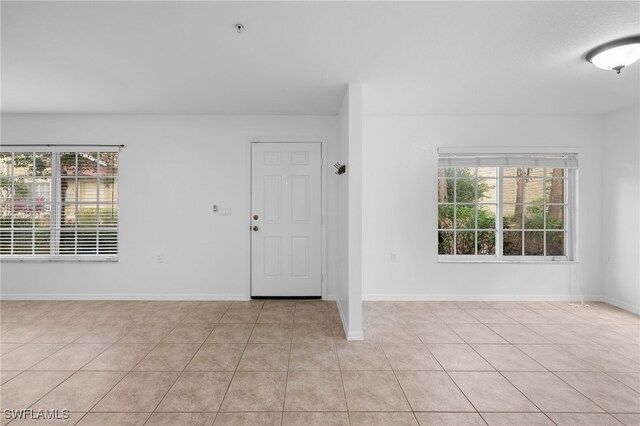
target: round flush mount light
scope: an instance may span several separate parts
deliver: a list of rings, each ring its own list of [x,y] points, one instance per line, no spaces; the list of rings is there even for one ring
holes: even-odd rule
[[[235,25],[234,23],[234,27],[239,34],[242,33],[245,27],[242,23],[236,23]]]
[[[601,45],[593,49],[587,54],[585,59],[597,67],[604,70],[612,70],[619,74],[622,69],[634,63],[640,59],[640,35],[616,40]]]

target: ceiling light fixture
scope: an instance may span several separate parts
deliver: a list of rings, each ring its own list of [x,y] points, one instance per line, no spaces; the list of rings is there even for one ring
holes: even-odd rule
[[[618,74],[624,68],[634,63],[640,59],[640,35],[616,40],[606,43],[595,48],[588,52],[585,59],[597,67],[604,70],[614,70]]]
[[[234,26],[239,34],[242,33],[245,27],[242,23],[236,23]]]

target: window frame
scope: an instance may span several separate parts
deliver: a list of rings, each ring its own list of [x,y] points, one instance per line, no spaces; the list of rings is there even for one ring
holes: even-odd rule
[[[49,144],[45,146],[35,145],[5,145],[1,151],[4,154],[12,154],[11,174],[9,178],[13,184],[15,180],[15,155],[19,153],[25,153],[34,155],[34,171],[30,178],[35,180],[31,185],[36,185],[35,154],[40,153],[46,153],[51,155],[51,171],[50,175],[51,183],[50,198],[48,203],[51,207],[51,213],[52,221],[48,228],[50,235],[49,254],[0,254],[0,263],[115,263],[119,262],[120,244],[120,199],[119,192],[120,166],[120,149],[112,146],[102,146],[84,145],[80,146],[68,145],[59,145],[66,148],[51,148]],[[75,200],[71,200],[64,203],[77,207],[82,205],[93,206],[98,206],[107,204],[115,207],[117,220],[115,226],[100,227],[98,223],[86,232],[96,232],[96,252],[99,239],[100,232],[116,232],[115,243],[113,247],[114,253],[102,254],[93,253],[89,254],[79,254],[77,249],[79,228],[77,222],[74,229],[75,253],[71,254],[61,253],[60,247],[61,237],[64,230],[62,223],[62,215],[61,184],[64,177],[69,177],[62,174],[59,157],[63,153],[76,154],[76,171],[78,166],[78,154],[89,152],[97,154],[97,175],[100,173],[100,153],[115,153],[118,157],[118,167],[114,175],[106,176],[117,180],[117,195],[114,202],[105,203],[100,200],[100,176],[97,176],[96,202],[80,202],[76,194]],[[12,204],[12,222],[10,239],[12,248],[15,240],[13,236],[16,229],[13,225],[13,201]],[[74,181],[78,182],[79,177],[76,173]],[[29,228],[30,231],[35,232],[35,228]]]
[[[554,256],[544,255],[540,256],[524,254],[524,244],[522,244],[522,255],[503,255],[504,231],[504,200],[503,196],[504,172],[504,167],[519,167],[502,165],[490,166],[486,165],[478,166],[447,166],[443,168],[476,168],[475,179],[475,185],[476,197],[474,205],[476,210],[475,217],[476,249],[477,253],[477,232],[481,231],[478,227],[477,219],[478,215],[478,206],[484,204],[494,204],[478,202],[477,197],[478,180],[477,169],[483,167],[493,167],[497,168],[496,177],[496,207],[495,228],[485,230],[495,232],[495,254],[491,255],[483,254],[456,254],[457,248],[454,236],[454,254],[437,254],[437,263],[517,263],[540,264],[577,263],[577,220],[578,206],[577,202],[578,168],[560,167],[564,169],[564,191],[565,199],[563,204],[564,224],[564,256]],[[523,227],[519,232],[536,231],[543,232],[546,250],[547,225],[546,214],[544,212],[543,226],[542,230],[535,229],[529,230]],[[523,193],[523,215],[525,214],[527,203]],[[454,220],[454,227],[450,229],[455,234],[458,230]],[[544,210],[550,204],[544,201],[541,205]],[[543,180],[543,188],[545,188],[547,177],[545,172]],[[442,203],[436,202],[436,213],[439,217],[438,208]],[[454,194],[457,188],[457,183],[454,179]],[[454,197],[454,202],[446,204],[458,205],[457,201]],[[436,227],[437,233],[446,229]],[[462,228],[463,233],[468,229]],[[454,207],[454,219],[456,215]],[[444,167],[439,164],[438,168]],[[547,169],[553,168],[544,166]]]

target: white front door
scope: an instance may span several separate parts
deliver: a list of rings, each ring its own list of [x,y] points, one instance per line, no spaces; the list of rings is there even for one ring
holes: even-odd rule
[[[252,170],[251,257],[252,261],[251,296],[290,297],[319,297],[322,293],[321,251],[322,244],[321,235],[322,220],[321,209],[321,143],[267,143],[257,142],[252,144]]]

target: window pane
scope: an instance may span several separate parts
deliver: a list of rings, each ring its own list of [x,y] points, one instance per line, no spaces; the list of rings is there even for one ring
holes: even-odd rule
[[[475,180],[476,173],[476,169],[474,168],[456,168],[456,176],[458,177],[467,178],[471,178]]]
[[[78,230],[77,237],[77,250],[78,254],[97,254],[97,231],[84,231]]]
[[[546,229],[564,229],[564,205],[551,205],[546,207]]]
[[[544,255],[544,232],[532,231],[525,231],[524,234],[525,241],[524,242],[524,250],[526,256],[540,256]]]
[[[99,234],[99,254],[117,254],[117,233],[114,231],[100,231]]]
[[[502,186],[503,196],[503,203],[522,203],[523,195],[523,190],[522,186],[523,178],[504,178]]]
[[[475,232],[471,231],[464,231],[462,232],[456,232],[456,247],[457,245],[456,253],[460,255],[475,255]]]
[[[454,243],[454,233],[451,231],[439,231],[438,234],[438,254],[443,255],[453,255],[454,253],[453,247]]]
[[[100,155],[100,177],[111,176],[117,176],[118,172],[118,154],[113,152],[101,152]]]
[[[35,226],[41,228],[45,227],[48,229],[51,225],[52,216],[52,212],[53,206],[50,204],[37,204],[34,211],[35,217]]]
[[[33,229],[14,229],[13,238],[13,254],[32,254],[33,248]]]
[[[50,241],[51,233],[48,227],[42,228],[36,228],[35,233],[35,254],[39,254],[41,255],[46,254],[50,254],[51,250],[50,245]]]
[[[65,153],[60,153],[60,163],[61,175],[66,176],[75,176],[77,167],[77,154],[72,152],[67,152]]]
[[[496,207],[495,205],[478,205],[477,212],[477,229],[495,229]]]
[[[450,168],[440,167],[438,173],[439,173],[439,177],[444,178],[450,178],[455,176],[455,168]]]
[[[12,233],[10,229],[7,229],[3,227],[4,228],[0,228],[0,254],[7,255],[11,254],[11,237]]]
[[[35,153],[35,167],[36,165],[35,174],[37,176],[51,176],[52,168],[51,169],[52,163],[52,153]]]
[[[545,201],[548,203],[557,203],[561,204],[565,202],[564,193],[565,179],[548,179],[546,182],[546,188],[545,193],[546,197]]]
[[[450,204],[446,205],[438,205],[438,229],[452,229],[454,224],[453,215],[454,217],[454,209],[453,205]]]
[[[11,228],[12,215],[11,210],[11,205],[12,204],[4,202],[0,204],[0,228]]]
[[[14,158],[14,168],[13,173],[15,177],[29,176],[33,176],[33,163],[34,153],[15,153]]]
[[[60,188],[61,198],[62,202],[68,201],[75,202],[77,193],[77,179],[74,177],[62,177],[60,180]]]
[[[100,180],[100,202],[105,203],[117,203],[118,199],[118,178],[104,178]]]
[[[80,228],[97,228],[97,209],[94,207],[87,207],[81,206],[78,208],[77,225]]]
[[[477,169],[477,174],[479,179],[482,178],[497,178],[497,170],[499,170],[495,167],[481,167]]]
[[[76,204],[61,204],[60,207],[61,227],[75,227],[77,222],[76,221],[77,217]]]
[[[520,176],[521,172],[521,169],[516,167],[504,167],[503,170],[503,176],[506,177],[515,177]]]
[[[32,183],[33,183],[31,178],[20,177],[13,179],[12,183],[11,196],[16,204],[20,204],[29,203],[32,201]]]
[[[52,179],[49,177],[39,177],[34,181],[32,189],[35,203],[51,203],[52,183]]]
[[[477,192],[478,196],[478,201],[488,203],[497,203],[496,182],[498,182],[494,179],[478,178],[478,188]]]
[[[77,182],[78,189],[78,202],[83,203],[89,202],[93,203],[97,202],[98,198],[98,180],[94,178],[79,178]]]
[[[72,229],[68,230],[64,229],[60,231],[60,254],[67,254],[65,255],[75,254],[76,246],[76,231]]]
[[[495,231],[489,232],[485,231],[477,232],[477,255],[495,255]]]
[[[456,203],[470,203],[475,202],[476,197],[475,194],[475,178],[464,177],[456,179]]]
[[[564,232],[552,231],[546,232],[547,256],[565,256],[564,243]]]
[[[98,210],[99,215],[98,218],[98,226],[103,227],[118,227],[118,211],[115,205],[110,205],[108,206],[101,206]]]
[[[32,228],[34,224],[34,208],[33,204],[28,204],[14,204],[13,224],[14,228],[19,227],[25,228],[26,227]]]
[[[561,178],[565,177],[564,168],[547,168],[546,171],[546,175],[547,179],[556,178]]]
[[[12,166],[13,164],[12,153],[0,152],[0,177],[7,177],[11,176],[12,172]]]
[[[524,193],[525,191],[525,203],[542,203],[544,200],[544,183],[543,179],[539,178],[533,178],[524,180],[525,184]]]
[[[456,205],[456,225],[457,229],[475,229],[475,205]]]
[[[77,157],[78,161],[78,166],[77,175],[85,177],[96,177],[98,173],[97,168],[98,170],[97,153],[95,152],[80,152]]]
[[[503,225],[504,229],[522,229],[522,220],[523,204],[514,205],[516,204],[503,204]]]
[[[503,234],[503,255],[508,256],[518,256],[522,255],[522,232],[518,231],[517,232],[509,231],[505,231]]]
[[[535,204],[531,205],[525,205],[525,224],[524,229],[543,229],[544,224],[543,211],[543,205],[539,204]]]
[[[442,203],[447,202],[453,202],[454,198],[453,196],[454,188],[454,178],[442,178],[438,180],[438,202]]]

